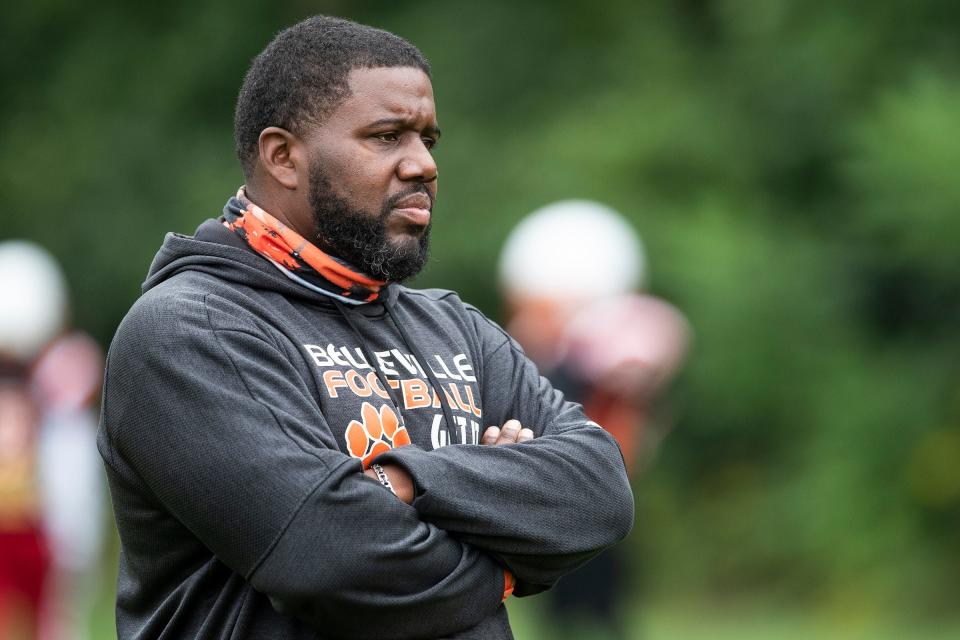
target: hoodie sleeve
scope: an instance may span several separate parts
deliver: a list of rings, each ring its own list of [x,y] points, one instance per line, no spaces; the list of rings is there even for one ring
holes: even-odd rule
[[[472,627],[496,612],[503,590],[503,569],[493,558],[421,519],[417,511],[362,474],[359,462],[334,449],[332,438],[324,441],[325,420],[304,380],[276,346],[237,321],[229,329],[211,321],[206,299],[141,299],[121,326],[110,350],[103,407],[108,446],[101,450],[108,465],[130,469],[145,497],[160,504],[223,562],[268,597],[279,612],[298,617],[328,637],[393,638],[400,630],[413,637],[439,637]],[[245,314],[237,307],[234,318]]]
[[[496,446],[454,445],[428,452],[411,446],[384,453],[381,459],[404,467],[414,479],[417,495],[414,505],[423,519],[498,557],[518,579],[515,595],[528,595],[548,589],[557,579],[626,536],[633,524],[634,503],[621,453],[613,437],[585,416],[580,405],[566,401],[537,370],[515,341],[476,310],[468,307],[475,320],[483,359],[481,389],[485,426],[498,425],[513,417],[535,432],[536,438],[523,444]]]

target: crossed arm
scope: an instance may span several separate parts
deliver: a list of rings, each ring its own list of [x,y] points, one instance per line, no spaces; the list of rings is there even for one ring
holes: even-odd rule
[[[620,450],[611,436],[585,416],[580,406],[566,401],[540,374],[515,343],[481,315],[479,330],[487,348],[483,363],[482,407],[489,420],[506,419],[502,428],[487,428],[482,442],[498,446],[449,446],[427,452],[415,447],[404,447],[381,454],[379,464],[400,467],[413,482],[413,507],[422,519],[497,559],[517,580],[514,595],[528,595],[548,589],[556,580],[628,534],[633,522],[633,499]],[[398,473],[401,484],[407,483],[402,473]]]

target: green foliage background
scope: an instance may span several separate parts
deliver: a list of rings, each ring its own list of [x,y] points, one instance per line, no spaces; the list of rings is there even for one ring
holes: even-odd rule
[[[952,614],[960,591],[960,382],[956,325],[960,308],[960,179],[960,5],[946,0],[877,0],[609,2],[268,2],[251,0],[148,3],[42,0],[9,9],[0,27],[0,191],[3,195],[3,236],[32,238],[52,249],[66,267],[75,295],[76,322],[105,343],[136,296],[150,259],[167,231],[190,233],[205,217],[214,216],[242,180],[232,152],[232,105],[247,64],[277,30],[313,12],[342,15],[397,32],[419,45],[431,60],[444,141],[436,151],[442,174],[432,262],[417,284],[454,288],[496,317],[499,311],[494,266],[502,240],[523,213],[566,196],[598,199],[624,212],[642,233],[650,255],[652,290],[683,308],[697,333],[692,358],[665,407],[675,427],[648,473],[636,482],[640,510],[633,543],[647,594],[661,598],[788,603],[830,621],[886,616],[935,619]]]

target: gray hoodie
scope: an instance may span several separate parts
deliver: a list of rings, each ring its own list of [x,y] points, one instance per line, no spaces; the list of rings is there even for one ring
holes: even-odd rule
[[[106,466],[121,543],[116,619],[120,638],[314,639],[471,638],[490,640],[512,637],[502,598],[505,568],[517,578],[516,597],[537,593],[628,533],[633,521],[633,499],[616,442],[550,385],[503,330],[452,292],[389,285],[376,302],[350,307],[293,282],[216,220],[208,220],[193,237],[169,234],[152,264],[142,295],[121,323],[109,352],[98,444]],[[363,473],[360,457],[379,451],[378,463],[401,465],[414,479],[416,500],[408,506]],[[476,445],[484,429],[513,418],[535,431],[535,441],[496,447]],[[403,427],[413,444],[389,449]]]

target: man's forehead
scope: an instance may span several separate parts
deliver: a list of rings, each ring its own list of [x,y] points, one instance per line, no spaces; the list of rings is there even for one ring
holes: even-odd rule
[[[347,78],[352,93],[341,106],[345,108],[354,115],[377,119],[387,116],[414,120],[427,119],[433,121],[436,117],[432,85],[428,76],[420,69],[413,67],[386,67],[369,69],[363,68],[352,70]]]

